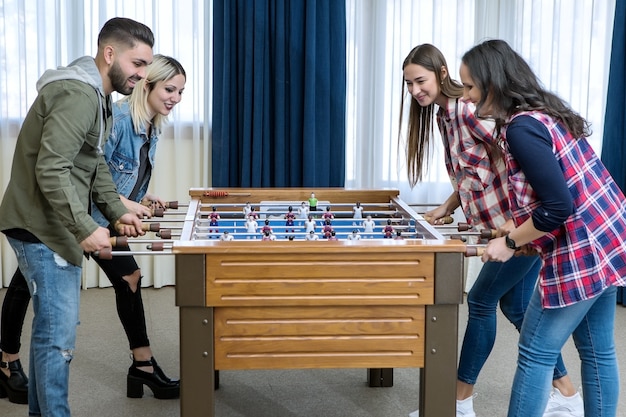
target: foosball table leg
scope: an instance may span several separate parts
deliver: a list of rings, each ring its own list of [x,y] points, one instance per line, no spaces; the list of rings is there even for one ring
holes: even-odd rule
[[[215,417],[215,399],[214,392],[216,380],[214,357],[214,309],[206,306],[205,260],[203,255],[176,255],[176,276],[180,279],[185,278],[185,285],[176,285],[176,303],[179,307],[180,317],[180,366],[181,370],[180,413],[181,417]]]
[[[393,368],[368,368],[368,385],[371,387],[393,387]]]

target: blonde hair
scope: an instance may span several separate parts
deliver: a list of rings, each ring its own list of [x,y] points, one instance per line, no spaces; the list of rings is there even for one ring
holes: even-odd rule
[[[128,101],[130,112],[135,132],[139,134],[142,128],[150,122],[158,134],[161,131],[162,127],[167,121],[167,116],[156,114],[151,120],[148,105],[148,97],[150,93],[155,87],[158,82],[169,80],[177,75],[183,75],[186,79],[186,74],[184,69],[180,63],[174,58],[158,54],[153,56],[153,62],[146,68],[146,76],[136,84],[131,94],[119,101]]]

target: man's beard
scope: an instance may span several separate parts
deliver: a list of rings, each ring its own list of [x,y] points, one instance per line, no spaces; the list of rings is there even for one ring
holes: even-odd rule
[[[108,74],[110,80],[114,91],[124,95],[128,95],[132,93],[133,86],[131,88],[127,83],[128,77],[126,77],[121,68],[118,62],[114,62],[109,71]]]

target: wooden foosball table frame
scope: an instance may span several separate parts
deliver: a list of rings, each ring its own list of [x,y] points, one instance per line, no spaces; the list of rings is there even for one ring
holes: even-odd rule
[[[228,242],[194,240],[194,229],[201,206],[222,203],[244,204],[250,201],[307,201],[312,191],[318,199],[333,202],[359,202],[363,205],[388,202],[422,224],[424,220],[399,199],[398,190],[290,189],[227,189],[221,197],[202,189],[190,189],[191,200],[179,240],[172,245],[176,258],[176,302],[180,312],[181,417],[215,416],[215,375],[218,370],[330,368],[368,368],[369,386],[388,386],[395,367],[420,367],[419,396],[420,417],[443,417],[455,415],[458,321],[458,310],[463,298],[463,267],[465,246],[461,241],[427,237],[434,229],[425,223],[426,239],[378,239],[355,241],[270,241],[237,240]]]

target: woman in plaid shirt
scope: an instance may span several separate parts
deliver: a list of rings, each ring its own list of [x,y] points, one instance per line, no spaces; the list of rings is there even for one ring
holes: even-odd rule
[[[543,262],[538,285],[531,298],[520,334],[518,365],[513,384],[508,416],[540,417],[548,398],[546,394],[552,368],[565,342],[572,335],[582,361],[582,380],[585,416],[615,416],[619,393],[619,377],[614,342],[614,320],[616,301],[616,286],[626,286],[626,210],[623,204],[624,196],[585,138],[590,134],[587,121],[574,111],[560,98],[544,89],[526,62],[503,40],[490,40],[474,47],[464,55],[460,71],[466,95],[475,104],[477,115],[490,115],[495,118],[497,139],[504,148],[509,186],[509,198],[515,226],[508,236],[494,239],[488,245],[482,260],[505,262],[513,256],[518,246],[528,244],[540,252]]]
[[[506,173],[501,151],[490,143],[494,122],[475,118],[472,104],[462,100],[463,86],[451,78],[443,55],[434,45],[422,44],[413,49],[404,61],[403,67],[405,84],[411,97],[406,143],[408,175],[411,186],[415,186],[421,179],[425,169],[424,156],[432,139],[432,121],[436,118],[444,146],[446,167],[456,191],[440,206],[424,215],[437,225],[444,216],[452,214],[457,207],[461,206],[469,224],[475,229],[496,229],[501,236],[513,228],[506,187]],[[513,257],[506,263],[486,262],[467,297],[469,313],[459,364],[457,386],[457,416],[475,417],[473,406],[473,390],[479,374],[494,345],[497,325],[496,321],[498,304],[509,321],[519,330],[523,320],[525,310],[538,277],[541,261],[537,255]],[[582,416],[582,401],[571,381],[560,357],[553,365],[554,399],[568,404],[580,412],[566,415]],[[549,411],[557,404],[551,403],[545,411]],[[544,391],[549,395],[549,387]]]

